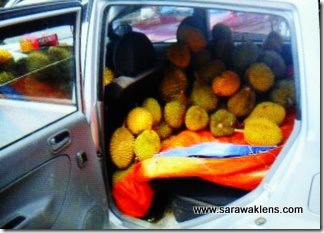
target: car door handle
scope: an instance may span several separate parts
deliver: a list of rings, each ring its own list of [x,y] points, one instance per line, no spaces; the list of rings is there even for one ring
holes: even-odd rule
[[[68,130],[63,130],[48,139],[48,142],[50,146],[51,151],[54,153],[56,153],[68,146],[71,142],[71,138],[70,133]]]

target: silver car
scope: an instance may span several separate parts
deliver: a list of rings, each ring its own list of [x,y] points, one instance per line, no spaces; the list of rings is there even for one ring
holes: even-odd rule
[[[0,229],[320,229],[321,201],[320,194],[321,176],[320,167],[320,49],[319,6],[318,1],[288,0],[244,1],[228,0],[162,1],[68,0],[5,0],[0,2],[0,179]],[[221,112],[228,114],[220,117]]]

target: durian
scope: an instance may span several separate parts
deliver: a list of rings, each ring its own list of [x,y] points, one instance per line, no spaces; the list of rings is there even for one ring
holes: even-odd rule
[[[3,71],[1,72],[0,73],[0,84],[3,84],[10,81],[14,78],[14,76],[11,72]]]
[[[251,145],[260,146],[271,146],[278,145],[283,139],[283,135],[281,130],[279,126],[275,123],[267,118],[262,117],[260,118],[252,118],[245,122],[244,131],[244,138],[247,143]]]
[[[35,77],[41,80],[48,80],[51,78],[51,74],[52,68],[46,67],[51,64],[51,62],[49,58],[44,52],[38,51],[33,51],[35,52],[31,52],[26,59],[26,65],[28,72],[34,72],[33,75]]]
[[[177,41],[185,44],[189,46],[190,51],[195,52],[199,51],[205,48],[207,44],[207,41],[205,37],[200,30],[194,27],[185,25],[178,28],[177,33]]]
[[[180,68],[185,68],[189,65],[191,58],[190,52],[187,45],[180,43],[174,43],[176,44],[172,44],[167,50],[167,59],[174,65]]]
[[[180,128],[183,125],[186,111],[186,104],[182,101],[176,98],[176,99],[173,100],[167,103],[166,104],[164,107],[164,118],[167,123],[171,128],[176,129]]]
[[[149,158],[153,157],[153,155],[159,152],[161,147],[161,143],[160,138],[157,133],[153,130],[145,130],[137,136],[134,143],[134,152],[137,160],[142,161]]]
[[[104,68],[103,81],[103,86],[105,86],[111,83],[114,78],[114,74],[112,70],[107,67]]]
[[[153,124],[153,117],[151,113],[146,109],[142,107],[135,107],[129,112],[126,118],[126,125],[129,130],[135,135],[137,135],[143,131],[149,129],[151,129]]]
[[[109,146],[109,149],[112,162],[120,169],[123,169],[129,166],[133,160],[134,156],[134,137],[128,129],[124,127],[120,127],[115,130],[111,138]]]
[[[255,90],[259,92],[265,92],[267,91],[274,85],[275,77],[273,73],[269,67],[266,64],[262,63],[255,63],[249,67],[246,71],[246,76],[248,81]]]
[[[161,140],[167,139],[168,138],[172,135],[173,129],[163,120],[158,123],[158,124],[153,127],[153,130],[156,131],[156,132],[159,136]]]
[[[142,107],[143,107],[149,111],[152,115],[153,119],[153,125],[155,125],[159,123],[161,121],[162,117],[162,109],[159,103],[155,98],[149,97],[145,99],[142,105]]]
[[[271,91],[270,96],[270,100],[283,106],[287,109],[294,106],[295,104],[295,85],[294,81],[289,79],[284,79],[286,80],[281,80],[276,84],[274,89]]]
[[[220,109],[213,113],[210,117],[210,125],[209,123],[210,130],[215,137],[225,136],[229,136],[233,134],[234,132],[234,128],[236,121],[236,116],[232,113],[228,111],[225,109]]]
[[[286,114],[285,108],[281,105],[273,102],[267,101],[257,104],[256,106],[250,114],[246,120],[253,118],[258,118],[262,117],[263,118],[267,118],[272,121],[276,124],[279,125],[284,121]]]
[[[178,95],[187,91],[188,85],[188,80],[186,75],[183,70],[174,66],[168,66],[165,70],[163,78],[160,84],[160,88],[159,88],[161,96],[162,99],[167,102],[171,100]]]
[[[215,77],[212,82],[212,89],[214,93],[218,96],[224,97],[228,97],[232,95],[239,90],[240,84],[240,77],[235,72],[229,70],[222,72],[220,75]]]
[[[256,100],[255,91],[250,87],[246,86],[242,88],[238,91],[238,92],[229,98],[227,102],[227,109],[238,117],[243,117],[248,115],[252,111],[255,106]]]
[[[219,100],[218,96],[215,95],[212,90],[210,86],[205,84],[198,81],[195,81],[192,89],[190,99],[193,105],[197,105],[203,108],[208,112],[212,112],[213,111],[217,108]]]
[[[185,125],[189,130],[196,131],[204,129],[208,124],[209,122],[209,117],[207,111],[203,108],[197,105],[192,105],[187,111],[185,117]]]
[[[235,68],[239,70],[243,70],[250,66],[252,64],[256,62],[258,58],[260,53],[260,48],[259,50],[258,46],[251,42],[246,42],[237,46],[233,49],[232,60],[232,62]]]

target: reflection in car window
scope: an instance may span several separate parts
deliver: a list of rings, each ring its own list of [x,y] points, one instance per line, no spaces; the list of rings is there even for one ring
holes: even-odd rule
[[[282,17],[272,15],[249,13],[251,12],[238,12],[227,10],[213,9],[209,9],[209,20],[210,30],[218,23],[222,23],[228,25],[231,29],[233,33],[234,39],[238,41],[243,40],[251,40],[255,41],[260,40],[260,41],[264,40],[267,35],[272,31],[276,31],[284,38],[290,38],[289,30],[288,26],[286,22]]]
[[[145,34],[153,42],[169,42],[176,41],[176,32],[179,25],[182,20],[188,16],[193,15],[193,9],[186,7],[164,6],[145,6],[132,13],[128,14],[114,22],[113,27],[115,30],[123,25],[130,25],[133,31],[141,32]]]
[[[63,102],[72,104],[74,76],[73,47],[73,25],[59,25],[26,32],[16,35],[4,37],[0,45],[0,92],[2,98],[9,98],[35,100],[43,102]]]
[[[0,126],[0,148],[8,145],[76,111],[77,110],[76,91],[76,69],[74,51],[74,45],[76,13],[67,13],[69,14],[55,16],[7,26],[0,28],[0,120],[5,123]]]

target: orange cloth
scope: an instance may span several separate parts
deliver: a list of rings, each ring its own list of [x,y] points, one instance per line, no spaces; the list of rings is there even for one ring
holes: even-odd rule
[[[154,195],[154,191],[149,184],[149,181],[159,178],[182,178],[195,177],[222,185],[249,191],[257,187],[262,180],[281,150],[282,146],[292,131],[295,117],[295,113],[287,116],[285,121],[281,127],[284,137],[284,141],[276,148],[269,151],[251,155],[229,158],[208,158],[174,157],[154,157],[143,161],[136,164],[133,170],[113,186],[112,194],[118,208],[125,214],[134,217],[144,217],[151,205]],[[163,144],[162,150],[167,150],[173,148],[183,147],[209,141],[215,141],[227,143],[246,144],[242,133],[236,133],[229,137],[215,138],[208,131],[196,132],[186,130],[172,137]]]

